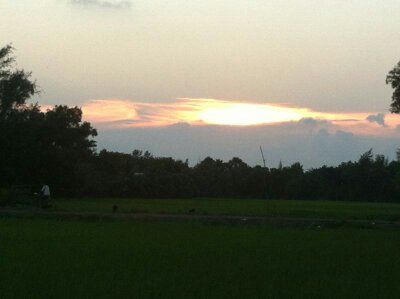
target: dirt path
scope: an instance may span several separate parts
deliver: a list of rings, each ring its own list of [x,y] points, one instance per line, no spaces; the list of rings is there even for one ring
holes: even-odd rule
[[[317,229],[327,227],[342,227],[346,226],[362,228],[400,228],[400,222],[360,220],[346,220],[311,218],[272,217],[254,216],[207,215],[191,214],[169,214],[165,213],[161,214],[149,213],[105,213],[81,212],[45,211],[36,209],[32,210],[0,209],[0,217],[25,218],[71,219],[84,220],[116,220],[120,219],[127,220],[137,220],[152,221],[156,220],[169,221],[198,221],[206,223],[225,224],[250,225],[265,224],[282,227],[311,227]]]

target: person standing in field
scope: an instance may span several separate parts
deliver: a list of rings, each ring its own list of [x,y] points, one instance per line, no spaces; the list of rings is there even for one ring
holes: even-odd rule
[[[42,199],[41,206],[43,208],[48,206],[50,201],[50,195],[51,195],[49,186],[46,184],[44,184],[41,190],[42,195]]]

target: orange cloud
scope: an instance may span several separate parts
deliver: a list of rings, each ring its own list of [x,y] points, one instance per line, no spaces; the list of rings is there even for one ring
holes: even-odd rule
[[[89,102],[82,106],[84,118],[96,123],[113,122],[127,120],[133,120],[138,118],[138,115],[136,111],[136,107],[134,103],[125,100],[111,99],[104,99],[100,100],[93,100]]]
[[[378,136],[400,134],[397,127],[400,123],[400,117],[393,115],[385,115],[385,125],[383,126],[376,122],[371,122],[369,116],[374,113],[331,113],[314,111],[307,108],[299,108],[268,103],[255,103],[209,99],[197,99],[183,98],[170,102],[160,102],[148,103],[117,99],[103,99],[91,100],[82,106],[84,119],[99,125],[119,127],[136,127],[165,126],[177,123],[184,122],[193,125],[219,125],[242,126],[270,125],[288,122],[296,122],[302,119],[307,118],[326,121],[332,130],[344,130],[361,135],[374,135]]]

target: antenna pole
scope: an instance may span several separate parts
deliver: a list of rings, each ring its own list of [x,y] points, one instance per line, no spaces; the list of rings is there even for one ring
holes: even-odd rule
[[[268,198],[267,183],[267,173],[266,162],[263,151],[261,146],[260,144],[260,148],[261,156],[263,161],[264,171],[264,190],[265,194],[264,195],[265,198]]]
[[[260,145],[260,150],[263,162],[263,165],[265,169],[266,167],[266,162],[263,151],[261,146]]]

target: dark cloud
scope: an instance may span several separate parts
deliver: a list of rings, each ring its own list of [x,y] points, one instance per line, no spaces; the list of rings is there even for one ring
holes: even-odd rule
[[[298,121],[298,123],[306,126],[315,127],[322,125],[326,125],[330,123],[326,120],[322,120],[309,117],[306,118],[303,118]]]
[[[114,0],[116,1],[110,0],[72,0],[70,1],[72,4],[90,6],[105,8],[116,9],[126,9],[131,7],[132,3],[130,1]]]
[[[379,113],[377,114],[370,115],[365,119],[368,120],[370,122],[376,123],[384,127],[386,126],[385,121],[385,114],[381,113]]]

